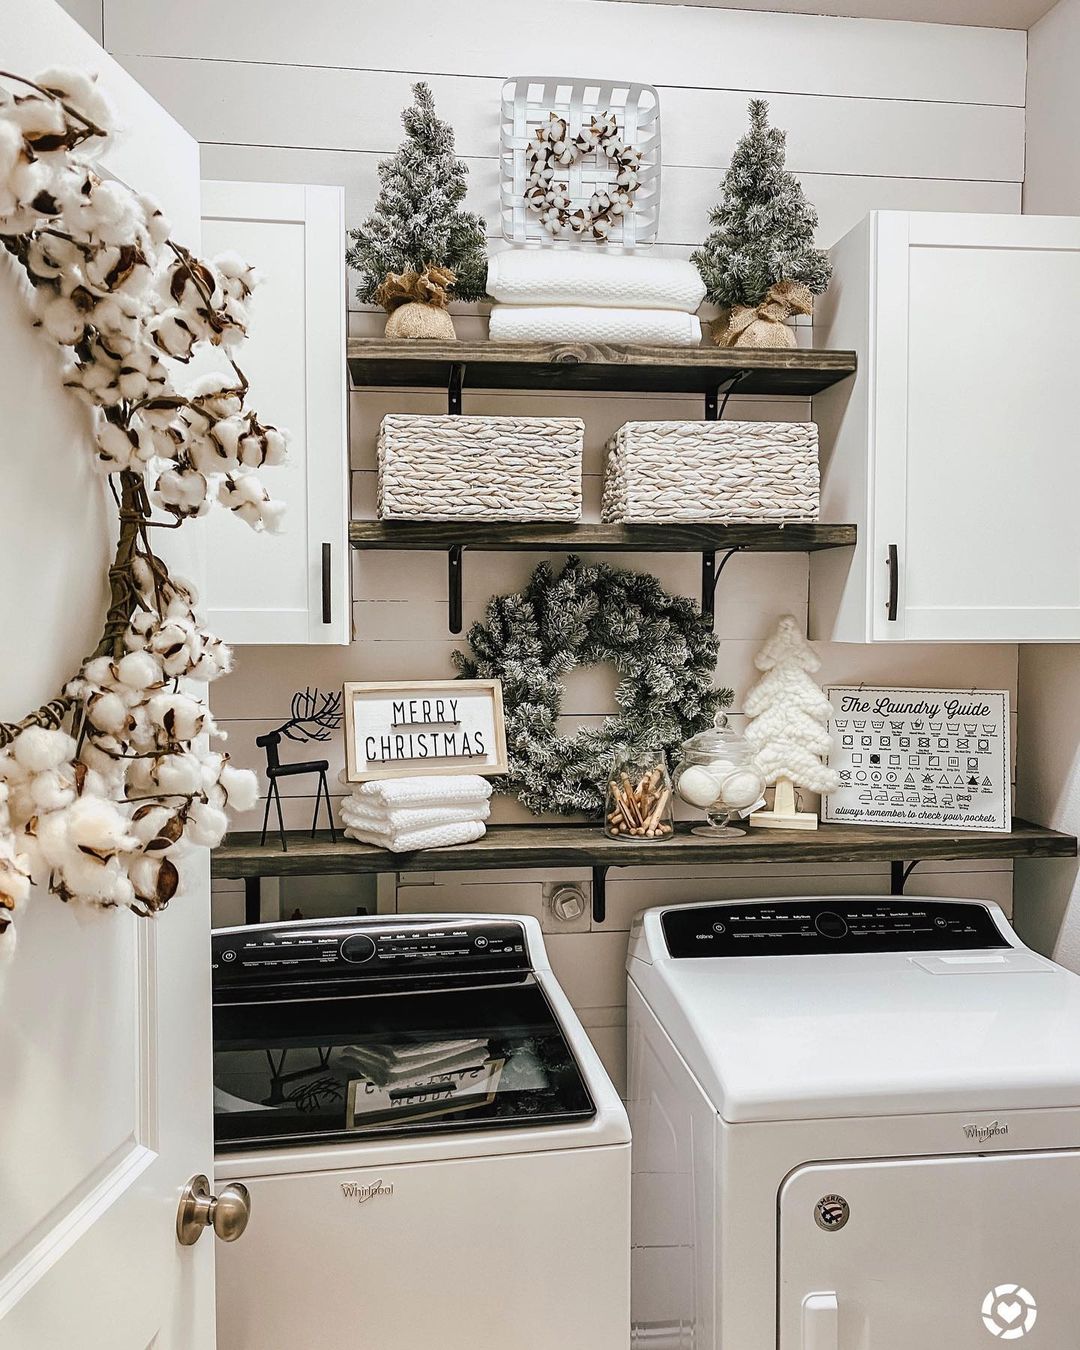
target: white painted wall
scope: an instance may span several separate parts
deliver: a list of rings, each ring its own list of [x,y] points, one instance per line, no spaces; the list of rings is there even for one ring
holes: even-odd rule
[[[1021,647],[1019,655],[1019,713],[1021,730],[1018,761],[1018,809],[1029,817],[1070,833],[1080,830],[1080,647],[1067,645]],[[1076,73],[1080,65],[1080,0],[1061,0],[1029,33],[1027,163],[1023,200],[1025,213],[1080,214],[1080,146],[1076,135],[1080,98]],[[1076,864],[1023,862],[1016,867],[1016,915],[1022,936],[1038,948],[1080,971],[1080,872]]]
[[[344,184],[349,224],[357,223],[374,200],[377,164],[401,139],[398,114],[419,71],[429,80],[471,171],[470,203],[497,227],[498,90],[504,77],[547,64],[567,75],[642,79],[660,86],[665,162],[659,248],[685,258],[706,231],[708,213],[753,92],[767,91],[777,121],[789,129],[789,160],[821,213],[820,243],[830,245],[872,208],[1018,212],[1023,174],[1025,35],[1021,32],[642,3],[548,0],[541,15],[528,0],[403,0],[399,3],[271,0],[188,0],[181,23],[168,0],[104,0],[104,35],[109,50],[202,142],[204,176]],[[368,554],[355,559],[355,645],[339,652],[252,648],[241,651],[238,672],[215,691],[215,709],[232,735],[230,750],[243,764],[259,762],[253,738],[285,717],[293,690],[311,683],[333,688],[346,679],[434,677],[453,674],[446,623],[444,556]],[[717,870],[713,878],[613,871],[609,879],[610,921],[601,931],[553,932],[552,955],[579,1009],[612,1059],[621,1043],[623,960],[630,914],[658,898],[846,887],[879,890],[887,884],[885,866],[861,874]],[[807,559],[798,555],[733,559],[718,587],[719,679],[736,688],[736,709],[753,676],[752,656],[779,613],[807,614]],[[973,684],[1015,689],[1016,647],[913,647],[901,651],[835,646],[823,649],[825,680]],[[587,424],[585,517],[598,516],[602,448],[607,436],[627,418],[701,417],[700,402],[674,397],[467,395],[465,411],[584,415]],[[543,875],[508,873],[407,877],[399,899],[406,908],[489,907],[543,913]],[[438,395],[368,391],[351,395],[354,513],[375,514],[375,432],[385,411],[440,411]],[[480,617],[491,593],[519,588],[539,558],[490,554],[465,561],[465,624]],[[1010,900],[1009,864],[926,875],[923,884]],[[611,706],[611,675],[599,669],[574,676],[563,707],[573,722],[601,714]],[[696,596],[701,567],[696,557],[668,555],[611,559],[653,571],[672,589]],[[367,894],[356,878],[298,897],[296,884],[283,888],[285,908],[352,910]],[[732,400],[729,416],[805,419],[810,411],[804,400]],[[454,310],[461,336],[483,335],[486,325],[482,306]],[[242,894],[233,886],[218,893],[218,921],[235,921],[242,912]],[[381,332],[381,315],[355,306],[350,319],[354,336]],[[569,39],[548,62],[536,60],[538,33],[566,33]],[[310,821],[311,799],[290,799],[289,820],[296,827]],[[520,818],[516,804],[501,803],[495,818]]]

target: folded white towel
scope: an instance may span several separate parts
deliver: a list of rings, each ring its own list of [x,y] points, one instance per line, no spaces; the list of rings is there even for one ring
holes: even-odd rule
[[[391,810],[376,808],[361,799],[345,798],[340,807],[340,814],[346,825],[383,831],[390,833],[400,833],[443,825],[486,820],[490,813],[490,804],[486,800],[453,807],[409,807]]]
[[[696,267],[686,260],[636,255],[612,255],[593,250],[552,248],[512,249],[493,254],[489,259],[487,291],[498,302],[526,306],[568,305],[595,308],[616,307],[696,312],[705,297],[705,286]]]
[[[597,342],[673,346],[698,346],[701,341],[701,329],[698,317],[676,310],[613,308],[592,308],[585,306],[526,306],[494,305],[490,315],[489,336],[492,341],[523,342]]]
[[[491,797],[492,787],[488,780],[478,775],[428,775],[369,781],[361,784],[348,784],[342,775],[341,781],[351,789],[351,796],[358,801],[368,802],[371,809],[416,806],[455,806],[474,801],[485,801]]]
[[[400,833],[395,833],[350,826],[345,829],[345,835],[355,840],[385,848],[393,852],[407,852],[421,849],[436,848],[471,842],[483,836],[487,826],[481,821],[451,824]]]

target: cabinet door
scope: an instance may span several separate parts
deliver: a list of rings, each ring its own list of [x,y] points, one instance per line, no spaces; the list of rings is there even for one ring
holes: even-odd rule
[[[790,1173],[779,1191],[778,1350],[988,1350],[997,1340],[1060,1350],[1075,1344],[1080,1310],[1080,1285],[1076,1278],[1080,1239],[1075,1218],[1080,1195],[1080,1155],[1066,1151],[811,1164]]]
[[[347,380],[345,362],[346,298],[343,190],[337,187],[237,182],[203,182],[203,251],[209,256],[233,250],[252,263],[265,278],[254,295],[251,331],[238,360],[251,385],[250,404],[269,422],[287,428],[292,434],[288,464],[262,474],[267,491],[288,503],[282,534],[257,538],[240,522],[219,511],[207,517],[209,575],[205,605],[211,627],[229,642],[241,644],[347,644],[351,637],[348,528]]]
[[[876,218],[876,265],[872,265],[870,406],[871,482],[869,571],[873,638],[918,640],[1057,641],[1080,639],[1080,551],[1075,513],[1080,496],[1080,458],[1076,447],[1077,378],[1080,343],[1069,297],[1080,293],[1080,219],[1061,217],[881,213]]]

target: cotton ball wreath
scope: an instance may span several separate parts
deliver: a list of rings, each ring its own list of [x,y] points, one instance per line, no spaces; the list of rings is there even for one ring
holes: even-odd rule
[[[289,437],[247,407],[248,382],[232,356],[246,336],[258,273],[234,253],[205,262],[171,239],[168,222],[155,201],[98,172],[96,162],[112,131],[113,116],[95,79],[78,71],[49,70],[33,81],[0,75],[20,87],[17,95],[0,85],[0,242],[26,274],[34,317],[61,350],[65,387],[93,411],[93,433],[86,450],[96,470],[108,477],[119,506],[119,541],[109,576],[111,597],[100,642],[57,696],[16,723],[0,723],[0,959],[14,950],[14,915],[35,882],[71,906],[126,907],[145,917],[167,906],[179,889],[180,873],[173,859],[189,846],[215,847],[228,827],[227,809],[249,810],[257,796],[257,781],[207,744],[218,733],[198,686],[229,671],[232,654],[201,622],[193,587],[171,574],[149,545],[154,505],[179,525],[221,503],[257,530],[279,528],[283,510],[251,472],[284,463]],[[219,348],[228,372],[201,375],[182,390],[165,358],[186,363],[202,344]]]
[[[810,674],[820,669],[820,661],[792,616],[784,616],[755,659],[755,666],[765,673],[748,693],[743,708],[750,720],[743,733],[755,752],[755,763],[770,784],[777,785],[777,802],[772,813],[757,813],[751,821],[773,825],[784,823],[779,817],[805,817],[816,826],[816,815],[794,811],[792,785],[820,794],[835,790],[839,783],[837,772],[820,761],[832,749],[827,727],[831,706]]]

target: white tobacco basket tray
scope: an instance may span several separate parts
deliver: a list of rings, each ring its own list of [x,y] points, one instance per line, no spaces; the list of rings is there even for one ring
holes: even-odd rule
[[[565,241],[556,241],[543,226],[537,214],[527,208],[524,195],[527,180],[526,153],[536,131],[554,113],[567,119],[571,138],[590,124],[594,115],[609,111],[615,116],[622,139],[641,152],[640,185],[631,206],[618,220],[605,244],[577,238],[573,243],[630,248],[654,242],[658,231],[661,175],[660,109],[658,91],[651,85],[519,76],[506,79],[501,95],[501,145],[500,186],[503,237],[517,244],[565,245]],[[564,169],[574,207],[587,204],[594,191],[612,183],[612,165],[602,153],[582,156]]]

